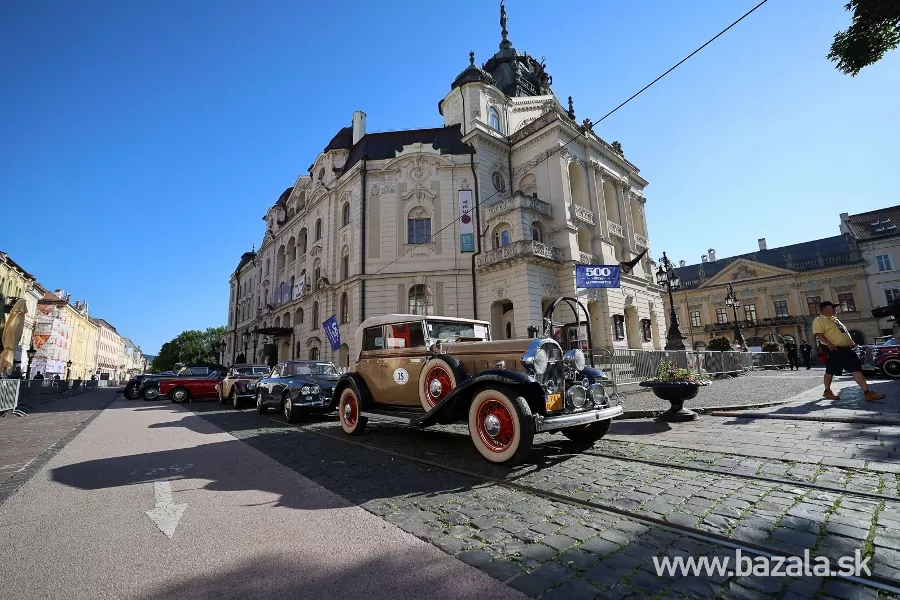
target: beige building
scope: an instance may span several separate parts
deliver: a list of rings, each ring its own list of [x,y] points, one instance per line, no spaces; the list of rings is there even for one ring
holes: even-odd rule
[[[22,336],[15,350],[15,355],[13,365],[13,371],[17,368],[24,374],[28,372],[28,358],[27,353],[33,334],[38,302],[43,298],[43,291],[37,283],[35,277],[26,271],[4,252],[0,251],[0,293],[4,298],[6,305],[0,308],[8,311],[18,299],[25,299],[27,309]]]
[[[735,323],[734,310],[724,302],[730,284],[741,304],[736,317],[748,346],[757,347],[770,340],[780,341],[786,336],[792,336],[797,343],[805,339],[813,343],[812,322],[819,313],[818,303],[826,299],[840,305],[838,316],[859,344],[868,343],[879,333],[876,321],[871,316],[871,304],[866,282],[866,264],[860,252],[843,235],[771,249],[767,248],[765,239],[759,239],[759,251],[728,258],[717,258],[713,249],[703,256],[699,264],[687,265],[682,260],[677,272],[682,282],[682,289],[675,293],[676,308],[686,344],[698,349],[704,348],[711,337],[723,335],[732,340]]]
[[[353,332],[365,317],[398,312],[489,319],[495,338],[528,337],[529,327],[541,325],[542,310],[558,295],[577,295],[590,307],[595,347],[662,348],[664,334],[663,305],[652,275],[652,261],[640,252],[650,249],[643,190],[648,183],[615,143],[609,145],[591,130],[589,122],[577,122],[572,100],[563,107],[553,91],[544,64],[512,47],[503,19],[500,48],[480,69],[472,56],[438,104],[443,127],[367,134],[365,113],[354,113],[350,126],[340,129],[293,185],[287,188],[265,214],[266,231],[258,251],[244,254],[230,280],[227,360],[260,360],[264,344],[274,342],[279,358],[322,358],[347,367],[360,350],[353,347]],[[634,259],[636,264],[617,289],[575,290],[575,264],[613,265]],[[321,325],[334,314],[343,344],[333,353]],[[575,317],[560,310],[556,319],[567,323]],[[255,330],[262,330],[265,340],[243,335]]]
[[[97,375],[98,379],[117,380],[124,374],[125,366],[125,347],[123,339],[114,327],[103,319],[90,317],[90,322],[97,327],[98,333],[96,343],[94,360],[95,368],[93,372]]]
[[[848,237],[860,252],[865,263],[866,283],[868,296],[873,307],[886,306],[900,299],[900,220],[900,205],[868,212],[852,215],[845,213],[841,214],[841,233]],[[895,321],[884,318],[878,320],[879,335],[894,335],[898,325]]]

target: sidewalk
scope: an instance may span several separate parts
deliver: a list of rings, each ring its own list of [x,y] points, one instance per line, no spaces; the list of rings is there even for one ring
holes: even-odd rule
[[[247,598],[341,598],[345,600],[403,600],[417,598],[524,600],[524,595],[340,497],[235,438],[177,404],[117,401],[104,411],[0,508],[0,531],[4,532],[4,560],[0,562],[0,577],[6,597],[77,600],[130,599],[154,600],[191,599],[243,600]],[[290,442],[285,437],[272,440],[274,444]]]
[[[74,396],[38,396],[39,400],[28,404],[34,410],[25,417],[20,417],[9,414],[0,419],[0,505],[48,460],[53,453],[52,449],[57,451],[85,425],[87,421],[112,402],[116,395],[116,389],[88,391]]]

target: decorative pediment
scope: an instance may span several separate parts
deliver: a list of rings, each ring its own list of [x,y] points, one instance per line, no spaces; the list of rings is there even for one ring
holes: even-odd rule
[[[733,282],[744,281],[782,276],[795,274],[795,272],[789,270],[771,266],[745,259],[738,259],[724,268],[724,269],[712,277],[703,282],[700,287],[713,287],[719,285],[725,285]]]

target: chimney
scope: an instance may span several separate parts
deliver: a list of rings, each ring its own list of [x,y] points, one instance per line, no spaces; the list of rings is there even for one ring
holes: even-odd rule
[[[708,251],[709,261],[711,262],[715,262],[716,260],[716,253],[715,249],[711,248]]]
[[[66,293],[65,298],[66,303],[70,303],[71,295],[72,294],[67,294]]]
[[[80,301],[76,301],[74,307],[77,310],[79,310],[80,306]]]
[[[849,213],[840,213],[840,231],[842,235],[846,235],[850,233],[850,231],[847,223],[849,220]]]
[[[685,267],[686,265],[686,261],[684,260],[680,260],[679,263],[679,267]]]
[[[767,250],[767,246],[766,239],[764,238],[759,238],[758,241],[759,246],[759,250],[762,251]]]
[[[64,290],[60,289],[56,289],[55,291],[54,289],[54,296],[55,294],[58,298],[63,299],[64,297]]]
[[[353,113],[352,128],[352,141],[354,145],[366,134],[365,127],[366,113],[360,111],[356,111]]]
[[[706,263],[708,262],[708,258],[706,254],[705,254],[701,256],[701,261],[702,263]]]

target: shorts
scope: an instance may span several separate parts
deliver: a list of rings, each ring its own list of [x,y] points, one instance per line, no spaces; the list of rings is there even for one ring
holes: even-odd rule
[[[837,376],[842,375],[845,370],[850,373],[862,371],[862,365],[860,359],[852,347],[837,347],[836,351],[827,350],[828,356],[825,372],[830,375]]]

